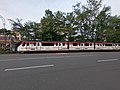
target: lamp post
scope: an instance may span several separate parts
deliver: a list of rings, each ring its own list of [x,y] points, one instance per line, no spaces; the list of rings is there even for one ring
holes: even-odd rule
[[[6,31],[5,26],[5,19],[0,15],[1,20],[2,20],[4,32],[4,37],[5,37],[4,41],[5,45],[5,52],[6,50],[6,33],[5,29]]]

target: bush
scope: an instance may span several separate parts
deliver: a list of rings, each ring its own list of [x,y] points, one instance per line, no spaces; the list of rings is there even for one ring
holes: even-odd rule
[[[7,47],[5,51],[5,48],[0,48],[0,54],[8,54],[13,52],[8,48]]]
[[[0,48],[0,54],[4,54],[5,53],[5,49],[4,48]]]

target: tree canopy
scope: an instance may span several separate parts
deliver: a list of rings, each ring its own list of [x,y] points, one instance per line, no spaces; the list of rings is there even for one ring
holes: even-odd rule
[[[29,21],[23,24],[22,22],[21,24],[22,19],[10,20],[13,26],[13,32],[20,32],[18,33],[22,35],[22,40],[33,40],[52,41],[74,41],[87,42],[85,41],[94,42],[120,42],[120,16],[118,15],[112,16],[110,12],[111,11],[111,7],[109,6],[102,5],[102,0],[87,0],[87,2],[86,4],[82,4],[81,2],[76,3],[76,5],[73,5],[73,11],[71,12],[62,12],[60,11],[54,12],[50,10],[49,9],[45,11],[45,15],[41,19],[39,23]]]

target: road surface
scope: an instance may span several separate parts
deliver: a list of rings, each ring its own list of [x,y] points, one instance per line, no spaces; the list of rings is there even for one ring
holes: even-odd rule
[[[40,54],[14,54],[0,55],[0,90],[120,90],[120,52],[85,52],[81,53],[60,53]]]

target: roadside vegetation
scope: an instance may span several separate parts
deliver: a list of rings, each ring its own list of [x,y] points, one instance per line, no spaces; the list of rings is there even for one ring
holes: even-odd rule
[[[12,31],[6,33],[9,34],[14,35],[16,38],[16,33],[18,33],[22,36],[22,40],[31,40],[50,41],[71,41],[90,42],[120,42],[120,16],[118,15],[112,16],[111,13],[111,7],[109,6],[102,5],[102,0],[87,0],[87,2],[84,6],[81,2],[75,3],[77,4],[70,7],[73,7],[73,11],[71,12],[63,12],[61,11],[53,12],[50,10],[49,9],[45,11],[45,15],[41,19],[39,23],[34,22],[30,21],[26,22],[27,23],[22,23],[22,19],[10,20],[9,20],[11,23],[13,27],[12,26]],[[0,31],[2,33],[3,28]]]

